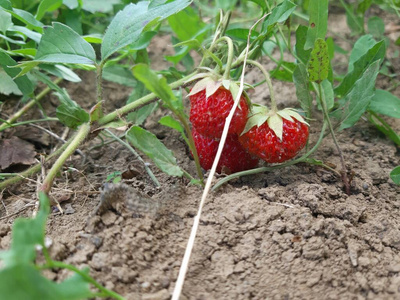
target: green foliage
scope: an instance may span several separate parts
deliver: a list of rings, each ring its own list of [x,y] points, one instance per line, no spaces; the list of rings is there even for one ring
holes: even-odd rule
[[[133,146],[141,151],[151,158],[157,167],[168,175],[181,177],[183,175],[183,171],[181,169],[177,164],[176,159],[171,151],[165,147],[165,145],[159,141],[155,135],[138,126],[133,126],[127,133],[126,138]]]
[[[399,166],[395,168],[391,171],[390,176],[394,183],[397,183],[395,184],[400,185],[400,166]]]
[[[329,66],[329,58],[328,49],[327,45],[325,41],[321,39],[317,39],[313,48],[308,66],[309,78],[310,81],[320,83],[324,80],[328,78]]]
[[[307,38],[304,47],[306,49],[310,49],[316,46],[314,45],[318,39],[324,39],[326,35],[327,31],[328,23],[328,0],[309,0],[309,24],[307,34]]]
[[[178,12],[188,6],[191,1],[187,0],[177,0],[172,2],[168,2],[164,4],[157,5],[153,5],[146,1],[140,2],[136,4],[128,4],[123,10],[118,13],[110,24],[103,39],[103,42],[101,48],[101,59],[104,61],[117,51],[139,39],[142,32],[156,25],[156,23]]]

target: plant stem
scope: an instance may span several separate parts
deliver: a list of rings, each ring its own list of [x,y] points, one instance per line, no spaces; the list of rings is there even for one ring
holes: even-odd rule
[[[84,122],[79,128],[76,134],[63,153],[59,157],[53,165],[46,177],[44,181],[40,190],[45,192],[47,194],[49,193],[55,177],[62,167],[67,159],[69,158],[80,145],[85,138],[86,138],[90,131],[90,124]]]
[[[149,176],[157,187],[159,187],[161,186],[159,182],[151,170],[146,164],[136,151],[130,146],[130,144],[124,141],[119,137],[112,133],[110,130],[106,129],[104,130],[109,134],[117,141],[128,149],[135,157],[137,159],[143,164],[145,169]]]
[[[106,115],[99,119],[98,124],[100,125],[104,125],[111,122],[118,117],[120,117],[144,105],[148,104],[157,99],[157,96],[153,93],[151,93],[147,95],[118,109]],[[187,76],[184,77],[168,85],[173,89],[178,88],[178,87],[183,85],[197,73],[197,71],[196,71]]]
[[[235,173],[228,176],[222,179],[215,184],[212,189],[214,191],[224,184],[225,183],[233,179],[243,176],[252,175],[260,173],[273,171],[273,170],[282,168],[290,166],[301,162],[305,162],[308,157],[314,152],[317,150],[323,139],[327,125],[327,121],[324,121],[319,138],[314,147],[305,154],[299,158],[282,164],[276,165],[269,167],[263,167],[245,171]]]
[[[8,128],[15,127],[23,125],[35,123],[40,122],[58,121],[60,120],[57,118],[53,118],[49,117],[47,118],[35,120],[29,120],[16,123],[11,124],[10,123]],[[6,122],[8,123],[7,120]]]
[[[12,124],[20,117],[36,104],[46,95],[51,91],[51,88],[47,87],[44,90],[39,93],[36,97],[31,100],[26,104],[17,112],[12,116],[4,123],[0,125],[0,131],[2,131],[12,126],[9,126]],[[53,83],[57,84],[62,81],[62,78],[57,78]]]
[[[322,88],[321,83],[318,83],[318,92],[319,94],[318,99],[320,100],[322,109],[324,114],[324,118],[326,121],[333,140],[336,147],[337,148],[341,163],[342,167],[342,172],[341,172],[343,184],[344,184],[346,194],[350,196],[350,186],[349,181],[347,175],[347,169],[345,163],[344,157],[335,135],[334,131],[328,112],[325,99],[323,94],[322,92]]]
[[[38,172],[41,170],[41,164],[37,164],[24,171],[20,173],[16,174],[15,173],[13,178],[10,178],[0,183],[0,190],[4,189],[10,185],[17,183]],[[68,141],[57,150],[48,156],[45,160],[47,162],[53,158],[61,154],[68,146],[71,143],[72,139]]]
[[[228,54],[226,66],[223,76],[223,79],[228,80],[230,77],[230,73],[233,59],[234,53],[233,47],[233,43],[231,39],[228,37],[224,36],[220,39],[226,41],[228,46]]]
[[[250,60],[247,60],[248,63],[253,65],[260,69],[264,76],[270,93],[271,103],[271,109],[274,113],[275,112],[278,110],[274,92],[270,76],[269,75],[269,74],[261,64],[256,61],[252,60],[248,59]]]
[[[100,63],[102,64],[96,66],[96,72],[97,70],[96,79],[96,83],[97,99],[97,103],[100,103],[103,99],[102,79],[103,68],[104,66],[104,62]]]
[[[87,282],[91,284],[101,291],[102,293],[108,297],[111,297],[118,300],[125,300],[125,298],[118,294],[106,288],[99,283],[93,278],[85,272],[81,270],[74,266],[57,261],[54,261],[50,259],[47,263],[47,264],[42,266],[41,268],[45,269],[56,268],[66,269],[74,272],[81,276]]]

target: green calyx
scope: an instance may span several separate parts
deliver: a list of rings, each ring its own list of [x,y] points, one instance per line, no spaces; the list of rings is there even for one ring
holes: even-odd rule
[[[266,122],[271,129],[280,140],[282,140],[283,132],[283,119],[293,122],[296,120],[309,126],[309,125],[304,119],[298,112],[291,108],[286,108],[282,110],[278,111],[270,110],[267,107],[255,104],[253,104],[252,108],[249,114],[249,117],[244,130],[242,133],[243,135],[255,126],[259,127]]]

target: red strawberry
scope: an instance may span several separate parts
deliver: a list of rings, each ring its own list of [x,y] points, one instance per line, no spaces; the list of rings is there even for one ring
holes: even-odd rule
[[[190,121],[199,133],[205,136],[213,138],[220,138],[224,127],[226,118],[234,104],[234,100],[230,91],[220,86],[212,95],[207,98],[206,95],[206,88],[190,96],[191,107],[190,116]],[[230,125],[228,133],[231,134],[240,134],[244,129],[247,121],[248,107],[245,97],[241,96],[240,102],[235,112]]]
[[[228,135],[217,168],[217,172],[220,174],[223,169],[225,173],[233,173],[254,168],[258,165],[258,160],[244,150],[240,143],[239,143],[237,135]],[[202,135],[193,128],[192,131],[193,137],[199,158],[201,167],[206,170],[211,169],[214,160],[218,149],[219,141]]]
[[[248,152],[260,158],[269,163],[278,163],[286,161],[296,156],[299,152],[306,144],[309,134],[308,124],[303,120],[301,116],[289,109],[287,109],[265,117],[264,115],[264,122],[259,126],[251,126],[253,124],[259,124],[255,119],[251,120],[250,123],[250,129],[239,137],[239,141]],[[263,116],[258,116],[259,118]]]

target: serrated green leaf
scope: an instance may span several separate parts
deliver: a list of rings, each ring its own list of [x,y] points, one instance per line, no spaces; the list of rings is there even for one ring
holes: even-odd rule
[[[15,82],[19,89],[23,94],[27,96],[31,95],[34,89],[34,87],[32,83],[29,78],[25,75],[17,78],[15,78],[19,73],[22,70],[19,68],[14,68],[12,67],[17,65],[17,62],[4,52],[0,51],[0,65],[4,70],[11,78],[14,78],[13,81]]]
[[[400,166],[398,166],[392,170],[390,174],[390,177],[393,181],[395,183],[398,185],[400,185]]]
[[[296,31],[296,43],[295,48],[297,56],[305,66],[308,62],[310,57],[311,51],[311,49],[307,50],[306,51],[304,47],[306,42],[308,29],[306,26],[300,25],[299,26]]]
[[[317,39],[313,48],[308,66],[309,79],[311,81],[319,83],[328,78],[329,66],[329,57],[327,45],[325,41],[321,39]]]
[[[349,62],[348,73],[352,72],[354,68],[354,63],[358,60],[370,50],[376,43],[376,42],[372,36],[373,35],[367,34],[369,35],[364,35],[359,38],[354,45],[350,55]]]
[[[264,21],[262,26],[261,35],[266,35],[270,33],[271,29],[276,23],[280,23],[285,22],[296,8],[296,4],[288,0],[284,0],[284,1],[272,9],[271,13],[266,17]]]
[[[353,89],[348,93],[341,103],[340,111],[342,111],[341,116],[341,122],[339,130],[342,130],[353,126],[359,119],[366,110],[374,94],[375,83],[376,79],[379,69],[379,60],[370,65],[363,75],[359,80],[355,82]]]
[[[140,36],[138,40],[131,44],[129,48],[132,50],[140,50],[144,49],[148,47],[152,39],[157,33],[157,31],[148,31],[146,32],[145,32]]]
[[[101,51],[101,57],[103,62],[111,55],[117,51],[139,39],[141,34],[150,23],[154,24],[174,14],[187,7],[192,2],[189,0],[177,0],[156,6],[149,6],[150,2],[146,1],[142,1],[136,4],[128,4],[122,11],[118,12],[110,24],[104,36]]]
[[[300,102],[300,104],[302,108],[306,113],[307,117],[311,116],[312,107],[312,103],[313,99],[310,92],[309,87],[309,81],[307,71],[305,65],[301,63],[299,63],[293,73],[293,81],[295,85],[296,89],[296,94],[297,98]]]
[[[6,1],[2,0],[4,1],[0,1],[0,5],[5,11],[9,13],[14,17],[36,31],[40,33],[42,33],[42,29],[44,25],[39,21],[35,19],[33,15],[28,12],[27,11],[15,8],[12,8],[10,1]]]
[[[306,42],[304,48],[307,49],[311,49],[315,44],[318,39],[325,39],[327,31],[328,19],[328,0],[309,0],[309,25],[307,33],[307,37]]]
[[[138,126],[133,126],[127,133],[126,138],[133,146],[141,151],[147,155],[156,165],[161,170],[167,174],[171,176],[176,176],[180,177],[183,175],[183,171],[181,169],[177,164],[176,159],[173,154],[171,150],[167,149],[164,144],[159,141],[155,135]]]
[[[80,107],[65,105],[66,104],[62,104],[57,107],[56,111],[56,115],[60,122],[70,128],[75,129],[80,125],[89,121],[90,118],[88,113]]]
[[[396,118],[400,118],[400,99],[388,91],[377,89],[379,90],[376,90],[374,95],[371,100],[371,102],[369,105],[368,110],[381,114]]]
[[[103,79],[120,84],[131,87],[135,87],[137,83],[136,79],[133,76],[131,71],[119,65],[112,65],[114,66],[107,67],[103,69]]]
[[[346,95],[353,87],[356,81],[364,74],[366,70],[372,64],[377,61],[381,61],[384,57],[386,52],[384,41],[381,41],[376,44],[370,49],[353,64],[354,68],[353,71],[347,74],[339,86],[335,88],[335,92],[338,97],[342,97]]]
[[[50,12],[58,9],[62,4],[62,0],[42,0],[39,5],[37,11],[36,16],[35,16],[37,20],[41,20],[44,15],[46,12]]]
[[[61,23],[54,22],[52,27],[45,27],[44,33],[39,44],[35,60],[44,63],[59,63],[90,64],[95,64],[96,56],[93,47],[74,31],[69,27]]]

